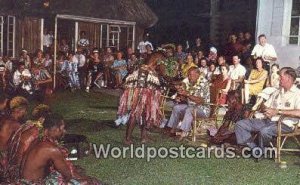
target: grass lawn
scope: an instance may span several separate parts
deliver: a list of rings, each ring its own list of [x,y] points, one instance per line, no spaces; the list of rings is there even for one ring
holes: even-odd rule
[[[93,155],[86,157],[75,162],[85,168],[88,174],[95,177],[108,184],[126,184],[130,185],[137,184],[179,184],[244,184],[300,184],[300,167],[293,164],[295,162],[300,162],[299,155],[289,154],[285,154],[282,159],[288,162],[288,169],[281,169],[275,164],[273,160],[266,160],[256,163],[251,159],[219,159],[215,158],[207,159],[173,159],[169,158],[165,159],[153,159],[149,162],[144,159],[131,159],[128,155],[126,158],[114,159],[111,157],[106,159],[102,158],[98,159]],[[64,93],[57,92],[55,96],[50,98],[49,103],[54,111],[63,114],[68,126],[68,132],[86,135],[92,143],[103,144],[103,143],[110,144],[114,146],[123,146],[122,143],[125,132],[125,127],[114,128],[113,120],[115,119],[118,102],[118,98],[112,96],[99,93],[91,93],[79,92],[75,93],[63,92]],[[147,146],[165,147],[180,146],[181,144],[188,145],[188,143],[181,143],[169,138],[164,137],[160,134],[156,133],[151,133],[151,137],[156,140]],[[136,127],[134,138],[136,143],[139,143],[139,131]]]

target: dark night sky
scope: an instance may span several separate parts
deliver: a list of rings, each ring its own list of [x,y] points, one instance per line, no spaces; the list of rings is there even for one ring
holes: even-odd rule
[[[200,36],[207,39],[209,36],[209,19],[208,15],[210,11],[210,0],[190,0],[186,1],[180,0],[146,0],[147,3],[156,14],[159,19],[158,23],[152,28],[148,31],[151,33],[153,42],[156,43],[168,42],[183,43],[187,40],[194,40],[195,36]]]
[[[159,19],[158,24],[146,31],[150,32],[152,43],[157,44],[169,42],[185,44],[186,39],[192,42],[199,35],[205,42],[209,43],[210,29],[210,17],[211,7],[210,0],[144,0],[156,14]],[[256,4],[256,0],[238,0],[240,1],[232,0],[230,1],[220,0],[217,8],[222,14],[220,21],[223,24],[220,26],[226,30],[219,29],[218,32],[224,32],[222,36],[232,32],[245,31],[249,31],[254,34],[255,28]],[[223,40],[218,42],[224,42],[225,38]]]

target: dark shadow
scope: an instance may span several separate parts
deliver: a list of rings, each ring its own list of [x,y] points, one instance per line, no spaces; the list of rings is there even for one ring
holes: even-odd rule
[[[103,109],[107,110],[105,109],[112,110],[116,110],[119,108],[116,106],[102,106],[98,105],[100,106],[92,105],[88,107],[91,108],[99,109]]]
[[[117,128],[117,126],[115,126],[114,120],[109,120],[97,121],[86,119],[69,119],[65,121],[68,128],[69,129],[75,130],[80,129],[84,129],[85,131],[92,132],[97,132],[101,130],[104,130],[113,128]]]

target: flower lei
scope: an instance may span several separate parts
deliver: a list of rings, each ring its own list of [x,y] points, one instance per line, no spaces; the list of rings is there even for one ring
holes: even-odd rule
[[[178,64],[174,57],[171,57],[167,58],[167,59],[163,61],[159,61],[158,65],[159,64],[161,64],[165,66],[167,68],[165,68],[166,70],[165,71],[167,76],[171,77],[175,77],[176,75],[176,69],[178,65]]]
[[[193,86],[189,81],[185,83],[186,87],[186,91],[188,91],[190,95],[193,95],[196,91],[200,89],[201,84],[205,82],[205,80],[204,76],[200,76],[197,81]]]
[[[43,124],[39,121],[34,121],[33,124],[34,125],[38,128],[39,134],[38,133],[38,138],[41,139],[44,137],[44,133],[43,130],[44,132]]]

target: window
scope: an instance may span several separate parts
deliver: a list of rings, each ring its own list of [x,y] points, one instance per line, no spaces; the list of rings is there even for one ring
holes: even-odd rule
[[[127,27],[127,47],[132,47],[133,41],[133,27],[131,26],[129,27]]]
[[[120,26],[114,25],[110,25],[109,28],[109,36],[108,45],[109,47],[113,47],[117,49],[119,49],[119,43],[120,33],[121,31]]]
[[[292,10],[291,17],[290,34],[289,40],[289,44],[300,45],[300,34],[299,30],[300,20],[300,0],[293,0]]]
[[[13,16],[7,15],[9,16],[0,16],[0,54],[1,56],[5,55],[9,57],[15,57],[15,35],[16,29],[15,31],[16,23],[16,18]]]
[[[15,57],[15,27],[16,21],[14,16],[8,16],[7,21],[8,19],[7,24],[7,55],[10,56]]]
[[[3,16],[0,16],[0,55],[3,56],[3,41],[4,43],[3,38],[3,32],[4,18]]]

